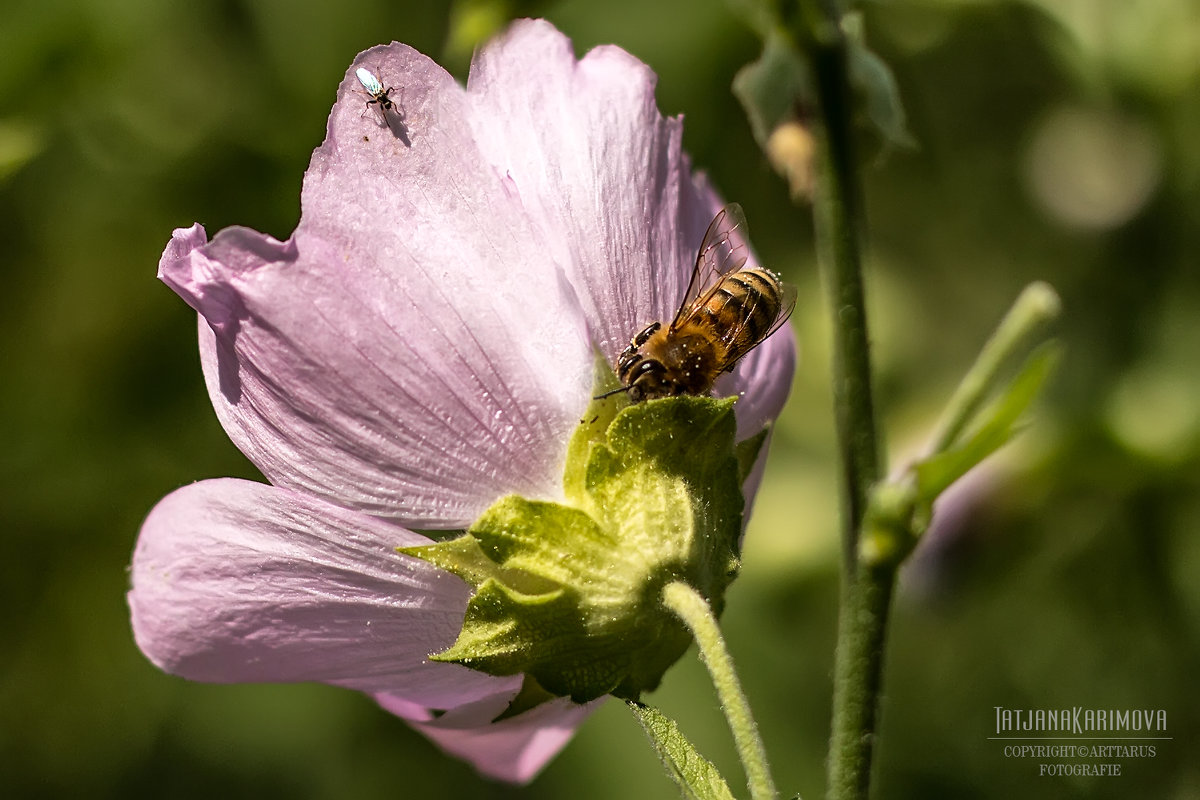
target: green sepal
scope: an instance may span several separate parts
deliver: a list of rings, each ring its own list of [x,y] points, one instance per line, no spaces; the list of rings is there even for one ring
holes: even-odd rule
[[[501,715],[495,718],[494,723],[518,715],[557,698],[555,694],[548,691],[537,682],[532,676],[525,675],[520,690]]]
[[[458,576],[470,585],[477,586],[489,579],[494,578],[531,594],[552,590],[556,587],[539,582],[534,576],[517,570],[507,569],[488,557],[479,539],[466,532],[460,536],[428,545],[398,548],[396,552],[424,560]]]
[[[735,454],[738,462],[739,478],[739,483],[743,484],[753,470],[758,457],[770,431],[770,427],[766,426],[758,433],[740,442],[735,445]]]
[[[668,773],[679,787],[683,796],[689,800],[733,800],[733,794],[715,766],[697,752],[693,746],[683,735],[673,721],[655,709],[637,702],[626,703],[642,727]]]
[[[598,352],[594,354],[593,371],[593,382],[595,394],[579,424],[569,441],[564,476],[564,493],[567,498],[576,499],[583,497],[586,493],[585,479],[590,450],[593,444],[603,444],[606,440],[607,431],[618,413],[629,406],[630,402],[626,393],[618,391],[614,394],[609,393],[620,388],[620,384],[607,360]]]
[[[649,402],[630,407],[619,413],[608,431],[605,444],[592,447],[586,472],[587,507],[599,520],[617,528],[621,540],[643,554],[655,553],[663,564],[671,567],[656,583],[655,591],[671,579],[682,579],[704,594],[718,615],[723,607],[723,591],[739,570],[736,552],[744,506],[738,460],[734,452],[736,426],[734,398],[680,397]]]
[[[621,394],[595,402],[570,443],[564,477],[565,503],[506,496],[495,502],[460,538],[401,550],[458,575],[474,588],[457,641],[431,659],[458,663],[495,675],[524,674],[549,693],[584,702],[609,693],[631,699],[657,686],[666,670],[691,644],[687,629],[661,605],[661,588],[669,582],[682,579],[702,594],[719,614],[725,589],[738,572],[736,548],[741,529],[743,472],[762,446],[764,433],[735,448],[734,400],[688,397],[657,400],[630,406]]]

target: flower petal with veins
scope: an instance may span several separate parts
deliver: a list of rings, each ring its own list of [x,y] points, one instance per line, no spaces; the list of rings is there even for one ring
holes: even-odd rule
[[[560,699],[496,722],[521,685],[521,676],[500,678],[426,658],[455,642],[470,593],[460,580],[394,549],[429,541],[408,529],[465,528],[503,495],[560,501],[567,442],[591,398],[594,349],[611,361],[637,329],[675,313],[707,224],[722,203],[681,150],[682,120],[661,117],[654,100],[655,75],[617,47],[599,47],[577,61],[567,39],[547,23],[526,20],[480,50],[465,89],[430,59],[405,45],[378,46],[359,55],[343,78],[323,142],[304,177],[299,226],[286,242],[236,226],[209,237],[200,225],[176,231],[159,264],[159,277],[197,311],[202,367],[216,414],[231,438],[273,485],[215,479],[179,489],[162,500],[145,520],[133,560],[130,605],[137,644],[162,669],[203,682],[318,680],[367,692],[445,749],[493,777],[521,783],[533,777],[594,707]],[[737,394],[738,436],[752,436],[777,415],[787,394],[796,356],[790,328],[785,326],[718,383],[718,394]],[[366,67],[394,92],[396,125],[365,113],[357,67]]]
[[[682,301],[704,232],[723,203],[702,174],[694,173],[681,145],[682,119],[661,117],[654,99],[656,78],[646,65],[616,46],[600,46],[577,61],[568,40],[547,23],[528,22],[514,25],[507,35],[479,52],[468,82],[468,91],[476,100],[476,138],[492,163],[510,177],[579,298],[596,345],[611,364],[635,333],[651,322],[671,319]],[[790,388],[795,358],[794,337],[788,325],[749,355],[718,388],[718,395],[740,394],[739,435],[747,438],[778,416]],[[758,264],[752,252],[747,267]]]
[[[449,708],[506,691],[513,680],[497,679],[462,667],[429,661],[428,654],[446,647],[456,639],[470,590],[458,579],[422,561],[397,555],[395,547],[429,543],[429,539],[382,520],[339,508],[299,493],[237,479],[214,479],[182,487],[159,503],[145,522],[133,557],[130,601],[135,638],[143,652],[162,669],[195,680],[217,682],[322,681],[373,693],[390,692],[431,708]]]

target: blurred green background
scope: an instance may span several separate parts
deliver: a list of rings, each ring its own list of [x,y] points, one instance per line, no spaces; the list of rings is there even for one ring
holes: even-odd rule
[[[519,790],[484,781],[356,693],[319,686],[206,686],[158,673],[133,646],[124,598],[127,565],[142,518],[161,496],[206,476],[258,476],[220,431],[202,386],[193,313],[154,277],[157,260],[173,228],[201,220],[211,232],[240,223],[285,239],[297,223],[300,182],[346,66],[360,49],[397,38],[465,73],[464,34],[493,16],[544,15],[574,39],[578,54],[599,43],[618,43],[658,71],[660,108],[687,117],[685,146],[727,196],[744,204],[761,257],[802,287],[795,319],[803,358],[746,542],[744,574],[731,591],[724,624],[785,795],[821,796],[837,594],[836,500],[824,314],[807,211],[795,208],[762,157],[728,88],[737,69],[757,56],[756,39],[720,0],[565,2],[524,5],[296,1],[8,0],[0,9],[0,542],[0,793],[7,797],[677,797],[629,715],[615,702],[602,709],[531,787]],[[864,129],[862,153],[870,229],[868,261],[879,400],[895,466],[914,453],[956,380],[1023,284],[1041,277],[1062,292],[1067,356],[1028,433],[971,480],[905,571],[894,614],[878,766],[881,798],[1200,798],[1200,269],[1200,11],[1193,0],[1014,3],[931,0],[867,5],[867,39],[894,69],[919,149],[891,152]],[[1036,761],[1005,759],[994,736],[994,708],[1165,708],[1170,726],[1155,758],[1125,760],[1120,778],[1037,778]],[[653,698],[738,787],[741,776],[706,675],[689,654]]]

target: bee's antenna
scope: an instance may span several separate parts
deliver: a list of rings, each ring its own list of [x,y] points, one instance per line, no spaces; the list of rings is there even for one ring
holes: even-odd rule
[[[627,386],[622,386],[612,390],[601,394],[592,398],[594,400],[600,400],[622,392],[628,392],[631,387]]]

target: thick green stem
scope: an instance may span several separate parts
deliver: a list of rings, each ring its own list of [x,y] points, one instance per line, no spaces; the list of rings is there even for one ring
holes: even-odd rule
[[[681,582],[673,582],[663,588],[663,604],[682,620],[691,632],[697,644],[701,658],[709,672],[732,733],[739,756],[745,769],[752,800],[774,800],[777,794],[769,769],[765,750],[718,625],[707,602],[691,587]]]
[[[882,684],[885,635],[895,574],[893,567],[861,571],[853,587],[844,593],[840,617],[834,683],[834,714],[829,759],[826,796],[830,800],[865,800],[869,793],[878,705]]]
[[[854,142],[850,116],[851,105],[846,47],[841,32],[831,22],[821,26],[811,51],[824,131],[820,143],[815,208],[818,242],[832,320],[834,406],[842,472],[841,488],[843,503],[842,529],[845,574],[853,581],[856,544],[870,489],[880,475],[880,462],[873,403],[868,331],[861,262],[862,219]]]
[[[834,701],[827,790],[830,800],[864,800],[868,797],[884,657],[887,621],[896,567],[861,568],[858,545],[872,487],[879,480],[881,468],[873,402],[868,330],[861,263],[863,226],[851,116],[848,52],[835,0],[823,0],[817,5],[802,4],[810,34],[808,42],[822,126],[815,203],[818,243],[828,293],[833,330],[833,374],[835,411],[842,472],[843,587],[834,679]]]

